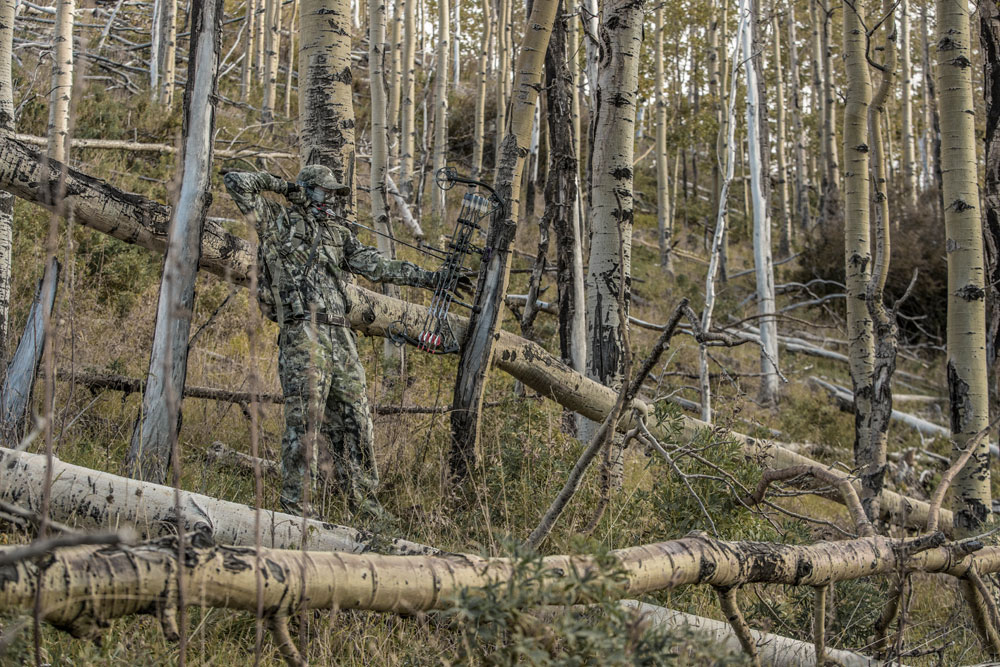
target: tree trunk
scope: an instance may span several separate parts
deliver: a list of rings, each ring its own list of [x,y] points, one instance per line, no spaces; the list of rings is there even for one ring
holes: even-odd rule
[[[882,11],[888,18],[877,32],[883,57],[880,84],[869,106],[867,119],[870,142],[871,182],[875,187],[874,208],[876,218],[873,225],[875,239],[871,275],[865,289],[866,308],[872,323],[873,337],[873,364],[870,382],[868,440],[859,442],[855,450],[855,466],[859,471],[862,488],[860,498],[868,518],[877,517],[887,460],[888,430],[892,414],[892,400],[891,379],[896,363],[897,338],[895,312],[889,313],[884,304],[884,292],[890,261],[890,231],[887,169],[888,153],[882,133],[882,121],[887,112],[885,106],[891,95],[895,76],[895,30],[892,19],[894,6],[890,0],[885,0]]]
[[[939,110],[941,122],[941,166],[948,267],[947,369],[953,439],[953,457],[959,456],[975,435],[989,424],[986,366],[985,283],[975,144],[975,122],[971,75],[972,58],[969,16],[964,6],[943,0],[937,2],[937,81]],[[963,536],[978,533],[989,519],[991,508],[990,473],[988,443],[981,439],[971,459],[953,483],[957,532]]]
[[[460,0],[452,0],[453,23],[454,27],[452,31],[452,55],[451,59],[453,82],[453,87],[457,89],[460,84],[460,73],[461,69],[460,54],[461,22]]]
[[[404,5],[410,0],[394,0],[393,16],[387,40],[382,51],[390,53],[389,96],[387,116],[387,124],[389,135],[389,146],[390,166],[398,162],[400,136],[400,107],[402,91],[402,37]]]
[[[273,123],[277,96],[277,84],[281,31],[281,0],[265,0],[265,64],[264,87],[262,106],[262,123],[267,124]]]
[[[840,193],[840,175],[836,143],[836,124],[835,113],[836,101],[834,96],[832,62],[832,54],[830,46],[830,37],[833,9],[828,7],[823,7],[821,36],[822,40],[822,83],[824,99],[823,114],[823,130],[822,134],[825,145],[824,153],[825,161],[825,180],[822,196],[822,218],[824,222],[836,219],[841,210]],[[845,4],[845,13],[854,11]],[[845,41],[848,39],[845,29]],[[862,7],[857,10],[863,12]],[[857,3],[851,3],[854,7]]]
[[[64,173],[69,193],[60,209],[51,201],[49,184],[40,180],[42,158],[14,140],[7,139],[0,142],[0,186],[27,201],[73,216],[77,222],[129,243],[159,252],[165,251],[168,208],[138,195],[122,192],[103,182],[54,162],[49,162],[53,184]],[[496,341],[496,366],[539,393],[591,420],[603,421],[617,399],[617,392],[574,371],[537,345],[499,329]],[[347,316],[353,329],[368,335],[385,337],[398,323],[411,338],[418,336],[424,325],[427,308],[381,295],[348,283],[344,289],[350,308]],[[247,286],[257,250],[246,241],[230,234],[212,220],[207,220],[202,241],[200,267],[238,285]],[[752,459],[766,466],[813,465],[812,461],[784,447],[736,433],[729,433]],[[907,526],[923,526],[928,517],[928,503],[884,491],[882,506],[883,520],[905,521]],[[677,435],[668,425],[651,424],[651,432],[658,438],[694,439],[707,423],[684,416],[681,435]],[[451,315],[450,323],[457,336],[464,337],[470,325],[467,318]],[[942,509],[940,522],[943,530],[950,531],[951,513]],[[632,406],[645,415],[653,408],[638,398]],[[620,427],[627,430],[635,425],[622,420]]]
[[[824,123],[825,113],[825,96],[822,84],[822,64],[823,60],[822,29],[820,14],[819,0],[809,0],[809,24],[811,28],[811,92],[810,105],[814,121],[815,135],[813,141],[816,149],[812,155],[811,183],[817,188],[817,196],[820,204],[818,214],[819,222],[823,221],[823,196],[826,184],[826,167],[827,161],[826,152],[828,148],[826,133],[828,129]],[[818,152],[818,164],[815,156]]]
[[[356,529],[262,509],[259,524],[255,519],[255,508],[244,503],[230,502],[182,490],[175,498],[175,487],[140,481],[74,465],[53,458],[52,480],[49,511],[52,519],[89,531],[132,527],[143,537],[148,539],[176,533],[178,524],[177,507],[182,511],[181,523],[188,531],[207,530],[218,543],[247,547],[262,546],[280,549],[307,549],[311,551],[333,551],[366,552],[374,548],[384,549],[386,553],[436,553],[435,549],[401,539],[388,540]],[[0,499],[34,512],[40,509],[47,458],[43,455],[0,448]]]
[[[169,243],[165,258],[147,380],[141,414],[135,425],[126,462],[131,476],[160,483],[167,479],[167,472],[175,453],[181,416],[180,406],[187,368],[188,342],[200,256],[202,231],[211,201],[211,171],[223,13],[222,0],[195,0],[192,9],[192,35],[184,103],[182,181],[169,232]]]
[[[805,149],[805,132],[802,119],[801,81],[797,38],[797,25],[794,9],[794,3],[788,3],[788,48],[792,95],[791,111],[792,115],[792,132],[794,139],[794,208],[798,221],[799,228],[804,230],[810,228],[809,187],[806,170],[807,164]]]
[[[668,160],[666,144],[667,126],[666,92],[664,74],[664,46],[663,6],[657,6],[655,13],[654,56],[654,81],[656,112],[655,154],[656,166],[657,221],[660,267],[669,273],[671,262],[670,251],[672,242],[669,175]],[[717,36],[717,28],[713,28],[713,35]],[[713,82],[718,78],[713,76]],[[718,93],[716,99],[718,104]]]
[[[378,232],[376,240],[379,253],[392,260],[395,255],[389,223],[389,213],[386,179],[389,153],[388,142],[386,84],[383,67],[385,60],[385,0],[369,0],[369,66],[371,86],[372,148],[370,178],[371,215],[374,229]],[[387,366],[397,373],[402,370],[402,349],[388,339],[383,342],[383,354]],[[399,289],[397,285],[382,284],[382,292],[393,297],[399,296]]]
[[[330,168],[339,181],[353,188],[355,167],[355,147],[354,114],[352,92],[350,7],[349,0],[302,0],[300,21],[299,84],[300,152],[302,165],[322,164]],[[355,220],[356,198],[353,193],[350,198],[342,203],[345,209],[337,212],[350,222]]]
[[[284,90],[284,115],[291,118],[292,88],[292,81],[294,77],[295,71],[296,41],[298,20],[299,4],[298,0],[292,0],[292,5],[291,9],[288,13],[289,18],[287,26],[288,40],[286,48],[286,72]]]
[[[844,129],[845,172],[844,176],[845,262],[847,298],[847,322],[851,379],[854,396],[855,425],[854,456],[859,466],[866,458],[864,453],[869,444],[872,409],[873,345],[873,325],[865,302],[867,286],[871,276],[869,167],[870,145],[867,115],[872,95],[869,67],[866,58],[866,44],[864,10],[859,4],[844,2],[844,47],[847,81]]]
[[[6,191],[0,191],[0,368],[5,367],[7,362],[7,349],[9,333],[9,319],[11,288],[12,238],[14,196]],[[15,0],[0,0],[0,137],[7,138],[15,132],[15,110],[13,98],[13,86],[11,74],[13,36],[15,17]]]
[[[901,0],[900,7],[900,30],[901,72],[902,156],[904,201],[911,206],[916,206],[917,189],[916,180],[915,134],[913,126],[912,97],[913,90],[912,75],[909,0]]]
[[[578,196],[577,185],[578,164],[575,149],[571,114],[574,94],[573,79],[567,63],[566,32],[567,19],[563,16],[565,4],[559,3],[545,62],[545,73],[550,143],[550,166],[545,188],[545,217],[554,230],[556,239],[558,310],[560,357],[564,363],[575,368],[577,342],[586,336],[585,325],[578,316],[586,311],[582,297],[582,264],[578,261],[581,257],[581,240],[574,213]]]
[[[304,664],[289,636],[288,618],[304,611],[359,609],[410,614],[451,607],[464,590],[512,586],[518,561],[510,558],[484,558],[469,554],[422,556],[312,552],[205,545],[192,546],[179,558],[176,538],[127,547],[83,546],[64,548],[44,559],[24,559],[7,566],[5,586],[0,590],[0,604],[6,610],[25,613],[40,607],[42,620],[78,636],[95,638],[110,620],[136,614],[155,614],[183,599],[201,607],[237,609],[253,613],[267,610],[265,618],[289,664]],[[955,559],[952,546],[935,546],[927,537],[901,541],[877,536],[802,546],[755,542],[729,542],[696,535],[675,540],[615,550],[603,556],[551,555],[540,561],[539,586],[567,592],[564,603],[590,602],[588,587],[574,585],[578,581],[602,581],[611,597],[636,596],[691,585],[710,585],[722,590],[753,583],[820,587],[834,583],[910,570],[946,573],[956,577],[1000,571],[1000,547],[985,547],[973,556]],[[175,635],[176,623],[168,615],[162,626]]]
[[[987,274],[987,335],[986,339],[987,369],[996,372],[998,352],[1000,348],[1000,267],[1000,7],[995,0],[989,0],[980,5],[980,38],[984,64],[984,92],[986,107],[985,132],[985,161],[983,195],[983,211],[984,245]],[[992,402],[995,407],[999,399],[995,394]]]
[[[49,142],[48,157],[60,162],[66,162],[69,149],[69,133],[70,111],[73,83],[73,26],[74,0],[57,0],[56,26],[53,41],[52,82],[49,105],[49,116],[47,134]]]
[[[747,136],[754,226],[753,236],[758,312],[761,316],[760,325],[762,346],[760,364],[762,374],[759,399],[765,405],[777,404],[778,398],[778,358],[777,323],[774,318],[775,308],[774,275],[772,256],[770,224],[769,151],[768,129],[765,110],[759,105],[764,99],[763,80],[756,75],[760,68],[761,52],[757,22],[760,10],[756,0],[750,0],[751,20],[742,37],[743,53],[747,75],[746,110]]]
[[[777,160],[777,170],[774,182],[778,189],[779,219],[779,257],[788,257],[790,253],[792,229],[788,189],[788,169],[786,151],[786,128],[785,99],[781,57],[781,23],[776,13],[772,19],[773,68],[775,73],[775,106],[776,130],[775,145]]]
[[[498,74],[496,82],[495,102],[496,106],[495,151],[495,164],[499,165],[502,147],[500,138],[506,136],[507,128],[507,119],[506,114],[509,101],[507,94],[507,81],[509,77],[509,64],[510,60],[508,39],[509,35],[507,27],[510,22],[510,6],[511,0],[497,0],[496,25],[498,53]]]
[[[478,180],[483,170],[483,161],[485,138],[485,118],[488,72],[490,52],[489,47],[493,33],[492,29],[493,25],[491,13],[491,0],[482,0],[481,6],[482,16],[482,34],[480,44],[480,53],[478,61],[475,107],[475,113],[473,129],[473,152],[471,172],[471,177]]]
[[[450,19],[447,0],[438,0],[437,51],[437,61],[435,67],[434,121],[435,125],[433,171],[435,175],[447,165],[448,151],[448,104],[449,56],[450,42],[449,29]],[[432,213],[440,220],[444,220],[446,205],[446,191],[440,188],[432,187]]]
[[[176,43],[176,0],[159,0],[160,16],[156,19],[160,24],[158,31],[159,45],[157,52],[159,63],[159,90],[158,97],[161,104],[168,107],[172,105],[175,77]]]
[[[255,49],[255,16],[254,14],[255,4],[254,0],[246,0],[246,8],[244,18],[245,50],[241,68],[240,101],[244,103],[248,103],[251,84],[251,77],[253,66],[253,60],[252,55]]]
[[[401,68],[402,79],[401,88],[400,133],[400,170],[399,183],[402,195],[410,200],[414,191],[413,184],[413,168],[416,132],[415,127],[415,55],[416,30],[415,25],[416,0],[404,0],[403,46]]]
[[[624,365],[623,329],[628,326],[631,274],[631,242],[633,222],[633,180],[634,130],[638,97],[638,68],[642,39],[643,2],[608,1],[604,6],[599,37],[603,45],[599,63],[595,115],[592,121],[591,243],[586,282],[587,292],[588,355],[587,376],[617,391],[627,379],[623,377]],[[612,488],[619,488],[622,481],[624,452],[617,443],[613,443],[610,468]],[[621,294],[624,300],[624,322],[620,318],[618,305]]]
[[[453,401],[454,411],[451,416],[452,446],[450,456],[450,468],[454,478],[463,479],[476,461],[480,429],[481,408],[486,377],[495,350],[494,339],[500,324],[500,316],[509,278],[509,247],[516,229],[522,171],[530,137],[535,105],[541,85],[544,57],[547,50],[557,5],[556,0],[534,0],[515,70],[518,76],[516,93],[511,102],[510,128],[501,145],[501,158],[498,164],[494,185],[505,205],[506,219],[500,219],[496,213],[487,233],[486,244],[492,251],[481,268],[470,325],[463,341]]]

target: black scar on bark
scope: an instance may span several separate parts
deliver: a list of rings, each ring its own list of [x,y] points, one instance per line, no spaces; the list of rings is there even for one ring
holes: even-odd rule
[[[968,302],[981,300],[985,299],[985,290],[979,286],[970,284],[963,287],[956,291],[956,295]]]
[[[222,552],[223,568],[231,572],[241,572],[250,569],[251,565],[230,550],[223,550]]]
[[[969,397],[969,384],[960,378],[951,360],[949,360],[947,366],[947,372],[950,412],[950,424],[952,433],[961,433],[964,429],[964,423],[967,415],[972,414],[972,406]]]
[[[278,583],[285,583],[285,574],[283,568],[271,559],[265,559],[265,563],[271,574]]]
[[[625,167],[620,167],[613,170],[611,174],[616,180],[632,179],[632,169]]]
[[[4,590],[8,584],[17,584],[20,579],[19,573],[16,564],[7,564],[9,565],[0,566],[0,591]]]

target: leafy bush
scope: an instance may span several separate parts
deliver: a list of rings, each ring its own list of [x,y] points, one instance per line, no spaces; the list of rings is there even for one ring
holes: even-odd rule
[[[943,341],[946,322],[947,266],[944,248],[944,226],[936,211],[935,201],[937,196],[936,191],[923,194],[916,207],[905,206],[894,211],[891,229],[890,266],[886,288],[886,297],[889,304],[902,295],[911,280],[914,270],[919,270],[919,277],[910,297],[901,307],[900,329],[904,338]],[[801,269],[793,276],[794,280],[805,282],[814,278],[839,281],[844,281],[844,228],[842,219],[836,219],[822,229],[817,229],[809,239],[800,259]],[[843,291],[840,287],[829,286],[814,289],[819,294]]]

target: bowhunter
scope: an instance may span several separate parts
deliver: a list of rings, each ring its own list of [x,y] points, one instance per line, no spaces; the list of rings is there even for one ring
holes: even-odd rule
[[[244,215],[253,214],[259,240],[257,297],[263,314],[279,325],[279,373],[284,399],[285,428],[282,441],[282,509],[297,514],[317,515],[306,505],[303,488],[307,470],[316,481],[316,448],[307,448],[307,435],[329,446],[337,485],[346,496],[351,512],[377,518],[386,515],[375,495],[379,480],[374,457],[372,422],[367,399],[365,371],[358,357],[356,338],[345,317],[347,306],[342,285],[358,273],[372,281],[434,289],[440,275],[405,261],[387,259],[374,248],[361,243],[329,205],[338,196],[349,196],[350,187],[339,182],[327,166],[311,165],[301,170],[294,184],[266,172],[228,172],[223,179],[229,193]],[[261,196],[265,190],[285,196],[288,207]],[[472,282],[465,278],[458,287],[470,291]]]

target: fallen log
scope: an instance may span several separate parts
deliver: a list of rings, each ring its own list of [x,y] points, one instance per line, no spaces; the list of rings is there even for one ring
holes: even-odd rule
[[[396,554],[437,553],[436,549],[397,538],[389,539],[356,529],[261,509],[259,531],[255,527],[254,507],[185,491],[180,491],[181,523],[185,530],[205,530],[219,543],[250,547],[258,544],[280,549],[297,549],[304,546],[310,550],[364,552],[375,548]],[[142,536],[154,537],[175,532],[178,524],[173,488],[71,465],[54,457],[49,512],[51,519],[89,529],[131,526]],[[40,511],[46,463],[46,456],[0,448],[0,500],[12,503],[36,513]]]
[[[0,593],[0,611],[29,612],[38,608],[42,620],[81,636],[96,636],[102,624],[116,618],[138,614],[158,614],[169,637],[178,635],[174,611],[178,599],[202,607],[238,609],[257,614],[261,608],[289,664],[302,664],[288,634],[288,616],[307,609],[353,609],[405,613],[447,608],[460,592],[511,581],[515,563],[510,558],[484,558],[469,555],[409,556],[299,551],[216,546],[196,534],[180,559],[175,537],[131,547],[71,547],[56,552],[46,559],[22,561],[5,567]],[[942,545],[942,535],[901,540],[878,536],[800,546],[754,542],[728,542],[693,533],[681,539],[612,551],[609,555],[618,574],[605,584],[612,599],[701,583],[723,589],[751,583],[815,586],[902,571],[943,572],[962,578],[972,572],[987,573],[1000,570],[1000,547],[985,547],[971,557],[965,549]],[[610,570],[602,558],[583,555],[558,555],[542,558],[543,576],[538,585],[557,585],[568,577],[600,576]],[[568,604],[579,603],[580,587],[565,587]]]
[[[127,242],[161,252],[165,249],[169,208],[135,194],[126,193],[88,175],[55,162],[50,162],[49,180],[43,182],[40,156],[10,137],[0,139],[0,185],[17,196],[57,212],[72,212],[76,221]],[[502,329],[497,332],[493,365],[507,372],[533,390],[594,421],[601,422],[615,403],[615,391],[579,374],[538,345]],[[369,335],[387,336],[391,328],[400,327],[416,340],[422,330],[428,308],[370,291],[353,284],[346,284],[344,292],[349,306],[347,317],[353,329]],[[253,247],[245,240],[234,236],[209,219],[205,224],[200,267],[239,285],[246,285],[255,254]],[[766,466],[813,465],[817,463],[775,444],[735,433],[729,435],[742,445],[748,457]],[[882,504],[883,520],[921,527],[927,520],[928,503],[885,491]],[[635,427],[635,415],[651,414],[650,406],[640,399],[635,399],[632,419],[620,421],[623,430]],[[682,437],[690,439],[709,424],[684,416]],[[65,174],[66,196],[58,210],[48,194],[55,191],[61,174]],[[449,321],[457,337],[463,336],[469,319],[450,314]],[[940,521],[943,530],[950,530],[951,513],[942,509]],[[653,435],[663,438],[674,437],[667,429],[654,429]],[[839,501],[839,493],[831,496]]]
[[[671,630],[687,630],[702,637],[713,640],[723,648],[735,654],[741,653],[743,649],[738,638],[728,623],[633,600],[621,600],[620,605],[639,614],[646,624]],[[795,667],[816,663],[814,644],[755,630],[751,630],[762,664],[774,667]],[[881,661],[849,651],[826,648],[825,655],[827,659],[843,667],[877,667],[883,664]]]
[[[119,150],[134,152],[147,152],[165,154],[176,154],[178,149],[175,145],[165,144],[145,143],[132,141],[82,138],[71,138],[72,148],[83,149]],[[227,158],[238,158],[285,159],[298,161],[301,157],[296,153],[253,148],[243,149],[215,149],[215,156]],[[47,145],[48,138],[18,133],[14,137],[19,141],[29,145],[43,146]]]
[[[927,436],[950,439],[951,434],[949,429],[919,417],[893,409],[891,415],[892,421],[897,421],[910,427]],[[809,381],[824,390],[836,400],[842,409],[853,410],[853,393],[845,388],[825,381],[815,376],[810,376]],[[1000,449],[996,443],[990,443],[990,455],[995,458],[1000,457]]]

